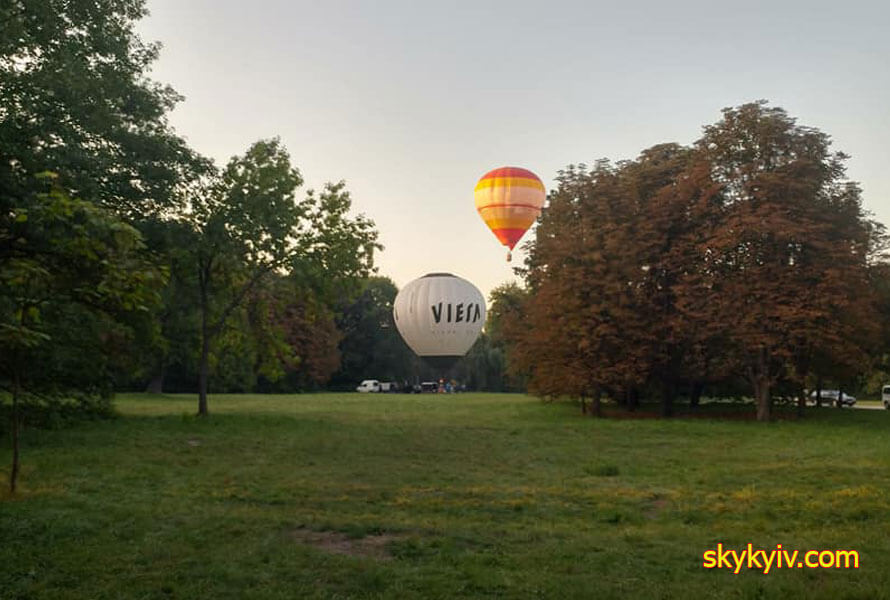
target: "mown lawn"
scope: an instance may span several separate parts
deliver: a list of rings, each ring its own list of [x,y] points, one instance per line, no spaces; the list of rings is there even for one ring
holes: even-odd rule
[[[394,395],[323,394],[290,396],[210,396],[211,418],[196,420],[194,397],[127,395],[118,398],[119,419],[25,433],[20,495],[0,497],[0,598],[546,598],[890,598],[890,414],[886,411],[812,409],[805,420],[761,424],[743,421],[583,419],[574,406],[549,404],[520,395]],[[739,549],[749,542],[764,549],[857,549],[861,555],[859,570],[778,569],[766,574],[744,570],[739,575],[702,568],[702,553],[720,543]],[[7,477],[10,447],[6,441],[0,453],[0,466]]]

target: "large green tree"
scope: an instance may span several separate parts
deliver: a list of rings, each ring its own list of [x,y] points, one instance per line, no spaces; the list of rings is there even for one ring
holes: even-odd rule
[[[209,162],[193,152],[168,124],[167,114],[181,98],[173,89],[150,80],[149,70],[160,49],[160,44],[143,42],[135,32],[135,23],[147,14],[144,0],[12,0],[0,4],[0,207],[19,206],[44,190],[36,175],[46,170],[56,174],[56,189],[110,210],[143,232],[146,246],[142,251],[155,263],[171,265],[177,262],[168,253],[184,245],[181,239],[167,244],[171,235],[159,235],[156,226],[185,207],[187,186],[213,169]],[[184,345],[162,334],[181,320],[182,305],[174,300],[157,307],[158,312],[125,315],[128,344],[120,349],[119,356],[128,358],[119,365],[118,373],[127,373],[126,381],[139,376],[147,364],[160,365],[157,355],[176,354]],[[164,296],[182,296],[175,285]]]
[[[11,191],[37,190],[34,175],[48,169],[58,174],[58,185],[72,194],[98,203],[132,219],[176,206],[181,198],[177,188],[207,169],[209,164],[195,155],[169,127],[166,115],[180,98],[171,88],[153,82],[146,76],[151,63],[157,58],[160,45],[144,43],[134,32],[135,22],[147,13],[143,0],[13,0],[0,3],[0,188]]]
[[[318,194],[311,190],[299,201],[295,193],[303,181],[300,173],[291,165],[289,155],[276,138],[254,143],[244,155],[233,158],[219,176],[208,183],[203,191],[193,198],[192,209],[185,217],[193,226],[197,236],[196,243],[189,250],[197,283],[201,346],[200,350],[198,415],[207,415],[207,385],[212,347],[233,315],[266,278],[275,273],[292,278],[315,291],[322,300],[349,294],[356,282],[368,276],[373,269],[373,252],[379,247],[373,223],[362,215],[350,216],[351,199],[343,183],[329,184]]]
[[[119,326],[122,313],[143,310],[156,301],[164,275],[144,262],[142,241],[138,231],[123,222],[112,213],[83,200],[72,199],[56,185],[47,190],[10,201],[0,214],[0,356],[0,383],[9,396],[13,452],[10,486],[14,493],[19,469],[19,433],[23,409],[42,403],[58,404],[73,397],[88,401],[90,397],[105,396],[110,392],[109,358],[120,350],[126,334]]]

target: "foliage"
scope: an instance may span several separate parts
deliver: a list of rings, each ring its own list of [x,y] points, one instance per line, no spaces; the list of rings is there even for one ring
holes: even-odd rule
[[[299,391],[318,388],[328,381],[341,364],[338,346],[343,334],[337,328],[333,311],[310,289],[306,289],[292,278],[278,277],[272,280],[270,285],[263,286],[250,301],[249,310],[251,329],[254,333],[257,356],[254,368],[260,377],[260,384],[256,389],[263,391]]]
[[[180,185],[206,171],[209,165],[186,146],[171,130],[165,116],[180,98],[171,88],[152,82],[146,75],[161,46],[142,42],[134,30],[135,22],[145,15],[144,0],[112,0],[100,2],[81,0],[15,0],[0,7],[0,157],[0,189],[15,189],[17,194],[39,191],[33,177],[48,168],[59,175],[58,185],[76,197],[87,198],[133,219],[178,206]]]
[[[485,327],[483,332],[465,357],[460,360],[454,369],[454,377],[471,390],[502,392],[507,391],[525,391],[525,379],[523,374],[508,373],[509,353],[514,349],[508,340],[507,332],[511,326],[522,327],[521,307],[526,295],[526,291],[514,283],[505,283],[495,288],[490,295]]]
[[[882,247],[882,228],[869,220],[862,210],[859,187],[845,179],[844,154],[830,152],[830,138],[815,129],[800,126],[782,110],[755,103],[724,111],[723,120],[705,128],[704,135],[691,149],[667,143],[645,150],[638,159],[613,165],[603,160],[592,167],[571,166],[562,173],[539,222],[524,274],[531,295],[522,307],[523,325],[512,329],[514,369],[530,374],[530,388],[541,395],[595,397],[604,392],[632,406],[641,391],[657,392],[662,398],[664,415],[671,415],[673,399],[680,387],[688,387],[696,399],[704,384],[715,385],[739,375],[747,379],[757,400],[759,419],[769,419],[773,386],[802,390],[810,373],[848,379],[864,371],[877,342],[877,314],[870,273],[877,253]]]
[[[120,325],[121,314],[143,310],[156,301],[165,277],[144,260],[140,233],[107,211],[83,200],[73,199],[52,182],[47,191],[20,198],[5,197],[0,217],[0,356],[0,384],[8,393],[15,451],[10,483],[14,491],[17,472],[18,432],[23,409],[33,406],[35,415],[56,409],[65,397],[109,396],[111,360],[126,342],[126,332]],[[93,404],[106,413],[107,403],[78,402],[81,409]],[[55,180],[54,176],[46,175],[44,179]]]
[[[310,190],[300,202],[296,198],[296,190],[302,183],[302,176],[290,163],[289,155],[276,139],[254,143],[243,156],[233,158],[218,178],[208,183],[202,193],[195,197],[191,211],[182,218],[193,226],[197,239],[189,251],[197,283],[201,338],[198,414],[207,415],[206,400],[212,345],[232,317],[264,281],[275,274],[292,278],[321,298],[345,296],[353,291],[355,281],[370,274],[373,268],[373,251],[378,248],[373,222],[362,216],[350,217],[351,201],[343,183],[327,184],[319,195]]]
[[[363,379],[375,379],[401,382],[414,380],[413,353],[404,342],[395,327],[392,316],[393,304],[398,291],[393,281],[384,277],[371,277],[365,281],[361,292],[354,301],[344,307],[337,319],[337,325],[343,336],[339,346],[341,357],[340,367],[332,380],[332,386],[344,389],[353,389]]]

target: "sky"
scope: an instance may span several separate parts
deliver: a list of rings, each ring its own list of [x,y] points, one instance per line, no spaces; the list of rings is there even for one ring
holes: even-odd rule
[[[511,268],[522,263],[523,252],[514,252],[513,264],[474,209],[473,192],[477,179],[493,168],[508,165],[531,169],[552,189],[557,172],[569,164],[634,158],[644,149],[662,142],[692,143],[705,125],[720,120],[720,109],[763,98],[833,137],[835,149],[849,153],[848,176],[861,183],[865,208],[890,225],[890,39],[890,2],[757,2],[602,2],[448,1],[148,0],[149,15],[137,27],[143,39],[164,44],[151,76],[185,96],[169,117],[172,125],[198,151],[221,165],[259,139],[279,136],[310,187],[318,189],[327,181],[346,180],[356,210],[375,220],[384,249],[375,259],[381,274],[392,278],[399,287],[428,272],[451,272],[471,281],[486,295],[499,284],[516,279]]]

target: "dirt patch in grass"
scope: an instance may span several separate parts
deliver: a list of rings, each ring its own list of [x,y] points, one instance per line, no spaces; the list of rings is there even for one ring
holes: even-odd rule
[[[390,542],[403,539],[404,535],[386,533],[358,538],[352,538],[343,533],[330,531],[316,531],[300,528],[290,532],[290,537],[299,543],[330,553],[359,557],[366,557],[378,560],[391,560],[392,556],[387,547]]]
[[[643,513],[646,518],[652,520],[657,518],[660,514],[668,505],[668,500],[660,496],[654,496],[651,500],[647,507],[644,509]]]

